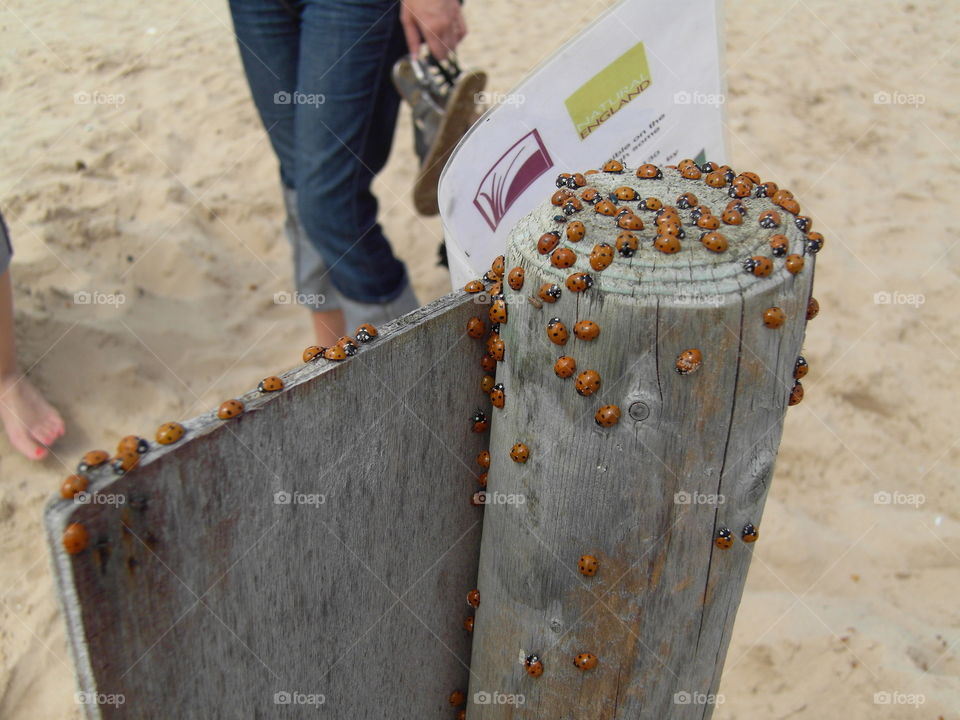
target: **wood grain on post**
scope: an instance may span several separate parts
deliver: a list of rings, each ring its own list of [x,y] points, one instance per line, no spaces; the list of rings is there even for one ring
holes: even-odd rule
[[[620,255],[603,271],[592,269],[589,258],[596,243],[616,244],[617,217],[601,215],[587,202],[570,214],[547,202],[516,225],[509,242],[505,268],[524,267],[525,281],[520,291],[505,287],[508,321],[500,327],[507,351],[496,376],[506,395],[504,409],[493,409],[488,504],[485,511],[478,584],[483,599],[476,616],[468,720],[513,719],[710,718],[753,547],[741,538],[747,523],[768,534],[761,521],[805,329],[815,259],[794,216],[751,190],[741,225],[719,223],[730,249],[716,254],[703,245],[689,209],[679,209],[684,235],[679,253],[666,254],[653,247],[655,216],[636,200],[616,202],[616,212],[630,207],[643,222],[637,253],[629,259]],[[666,168],[662,179],[639,179],[634,172],[587,174],[586,185],[607,195],[623,185],[675,207],[680,193],[693,192],[718,220],[731,199],[728,184],[715,188]],[[554,230],[577,257],[574,267],[558,268],[536,248],[542,233]],[[771,249],[770,238],[778,233],[786,237],[786,255],[800,255],[806,266],[794,275]],[[577,374],[594,369],[601,378],[598,392],[582,397],[575,389]],[[678,355],[693,348],[702,354],[702,366],[687,375],[676,371]],[[597,424],[594,413],[607,404],[620,408],[620,422],[606,428]],[[742,265],[754,255],[771,259],[771,275],[759,278]],[[570,333],[563,347],[547,338],[550,319],[559,317]],[[592,275],[592,289],[573,293],[564,282],[575,271]],[[584,341],[574,335],[575,324],[586,319],[600,325],[599,338]],[[528,301],[545,282],[561,286],[557,302]],[[573,378],[559,379],[553,364],[563,354],[577,361]],[[786,320],[779,329],[765,326],[764,311],[774,306],[782,309]],[[583,554],[597,557],[599,569],[593,577],[579,573],[578,561]],[[573,661],[581,652],[595,655],[599,662],[593,670],[580,670]],[[531,678],[521,660],[537,654],[545,672]],[[575,219],[585,223],[585,237],[575,243],[564,232]],[[513,462],[509,451],[518,442],[530,449],[527,463]],[[771,209],[779,214],[779,227],[761,227],[760,215]],[[714,542],[721,528],[731,531],[732,547],[723,550]]]

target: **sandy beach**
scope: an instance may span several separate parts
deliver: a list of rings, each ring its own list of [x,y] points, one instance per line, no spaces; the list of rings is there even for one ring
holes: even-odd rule
[[[952,302],[960,277],[960,244],[950,187],[959,180],[960,16],[955,5],[931,1],[733,0],[725,8],[728,143],[731,165],[790,187],[826,238],[815,281],[822,314],[808,328],[806,398],[788,417],[774,482],[724,674],[716,720],[756,718],[960,718],[960,433],[951,413],[960,390],[960,336]],[[244,81],[225,2],[173,0],[165,3],[114,4],[5,0],[0,6],[0,202],[17,250],[12,264],[20,366],[63,414],[69,431],[41,464],[24,459],[0,436],[0,719],[78,718],[72,665],[55,598],[40,518],[43,506],[84,451],[133,432],[147,436],[162,419],[191,417],[250,387],[266,373],[288,368],[312,336],[306,311],[273,300],[292,285],[276,165]],[[610,3],[490,1],[465,5],[470,32],[459,53],[463,63],[487,69],[492,92],[507,92],[559,44]],[[405,109],[388,167],[377,182],[383,223],[423,302],[449,292],[448,275],[436,262],[440,221],[415,215],[409,193],[416,166]]]

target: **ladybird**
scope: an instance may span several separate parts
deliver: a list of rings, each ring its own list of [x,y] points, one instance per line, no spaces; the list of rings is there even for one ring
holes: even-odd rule
[[[648,197],[640,202],[639,207],[642,209],[649,211],[657,211],[663,208],[663,204],[662,201],[654,197]]]
[[[633,233],[627,232],[621,232],[616,239],[616,249],[622,257],[629,258],[634,256],[639,246],[638,238]]]
[[[539,677],[543,674],[544,670],[543,662],[541,660],[538,655],[534,654],[526,657],[524,661],[524,666],[527,674],[534,678]]]
[[[542,255],[548,254],[556,248],[560,239],[560,233],[553,231],[548,231],[539,238],[537,246],[538,252]]]
[[[472,424],[472,432],[479,433],[485,432],[488,428],[489,424],[485,414],[481,410],[477,410],[470,419]]]
[[[769,242],[772,254],[776,257],[783,257],[787,253],[789,246],[788,238],[782,234],[776,234],[770,237]]]
[[[808,321],[814,319],[819,313],[820,307],[818,301],[812,295],[808,303],[806,314],[806,318]]]
[[[758,529],[752,523],[748,523],[743,526],[741,536],[744,543],[753,543],[758,539],[759,535]]]
[[[581,653],[576,655],[573,661],[574,665],[579,669],[583,671],[588,671],[594,669],[598,663],[598,658],[594,655],[590,653]]]
[[[565,188],[559,189],[551,195],[551,204],[558,207],[563,205],[574,194],[569,190]]]
[[[565,232],[567,239],[571,242],[578,242],[583,239],[586,233],[586,229],[584,223],[578,220],[575,220],[568,224]]]
[[[701,234],[700,240],[704,247],[713,252],[718,253],[726,251],[729,245],[727,238],[721,233],[715,231],[712,231]]]
[[[702,172],[709,173],[715,171],[719,169],[719,166],[716,162],[708,161],[699,166]]]
[[[642,230],[644,227],[643,221],[631,212],[622,214],[618,219],[617,222],[618,227],[625,230],[631,230],[635,231]]]
[[[768,328],[775,329],[780,327],[784,324],[786,317],[785,311],[778,307],[770,307],[763,312],[763,323]]]
[[[585,397],[593,394],[600,388],[601,382],[600,375],[594,370],[587,370],[580,373],[577,377],[575,383],[575,388],[578,394]]]
[[[786,189],[778,189],[770,196],[773,203],[778,205],[785,200],[795,198],[792,192]]]
[[[118,443],[117,450],[118,454],[122,452],[131,452],[139,455],[145,453],[149,450],[149,444],[147,440],[134,435],[127,435]]]
[[[378,336],[378,331],[372,324],[364,323],[356,328],[354,335],[354,338],[361,343],[366,343],[371,341]]]
[[[809,232],[806,236],[805,250],[809,254],[816,254],[823,248],[824,242],[824,236],[818,232]]]
[[[583,292],[589,289],[593,286],[593,280],[592,276],[584,272],[580,272],[569,275],[565,282],[567,288],[573,292]]]
[[[503,362],[505,351],[505,343],[496,332],[491,334],[487,341],[487,352],[490,357],[497,362]]]
[[[692,166],[697,167],[695,160],[689,158],[685,158],[678,162],[676,167],[680,170],[684,169],[686,167]]]
[[[794,384],[789,395],[788,406],[794,406],[798,404],[803,400],[804,394],[804,390],[801,382],[798,379]]]
[[[711,209],[705,205],[699,205],[692,209],[690,216],[691,220],[694,224],[699,220],[701,216],[706,215],[711,215],[712,213]]]
[[[489,270],[484,273],[481,279],[483,283],[488,284],[493,283],[499,280],[499,276],[498,276],[490,270]]]
[[[624,170],[623,164],[620,161],[611,159],[604,164],[602,170],[606,173],[622,173]]]
[[[156,432],[156,440],[159,444],[166,445],[173,444],[182,438],[185,432],[184,428],[180,423],[174,422],[168,422],[161,425]]]
[[[777,193],[778,187],[776,183],[772,182],[766,182],[757,185],[754,194],[757,198],[772,197]]]
[[[745,177],[751,181],[755,185],[760,184],[761,180],[759,176],[755,173],[747,171],[741,172],[741,176]]]
[[[687,192],[678,196],[676,200],[676,206],[681,209],[688,209],[694,207],[698,204],[698,199],[693,193]]]
[[[770,275],[773,268],[773,264],[771,260],[764,256],[754,256],[743,261],[743,266],[744,270],[758,277],[766,277]]]
[[[240,401],[236,399],[230,399],[223,402],[219,407],[217,411],[217,418],[224,420],[233,418],[243,413],[244,409],[244,404]]]
[[[477,477],[477,481],[481,488],[485,489],[487,487],[488,477],[488,472],[483,472]]]
[[[729,196],[733,198],[744,198],[749,196],[753,190],[752,185],[748,182],[734,179],[727,191]]]
[[[529,458],[529,449],[524,443],[516,443],[512,448],[510,452],[510,457],[514,462],[522,464],[527,462]]]
[[[601,271],[607,268],[613,262],[614,256],[614,247],[606,243],[600,243],[595,245],[589,257],[589,262],[592,268],[596,271]]]
[[[595,557],[591,555],[584,555],[579,558],[578,565],[578,570],[582,575],[590,577],[595,576],[599,568],[599,560]]]
[[[799,380],[806,376],[808,372],[808,364],[803,355],[797,357],[795,364],[793,376],[794,379]]]
[[[586,180],[584,174],[580,173],[575,173],[566,179],[566,185],[572,189],[582,187],[586,184]]]
[[[490,394],[491,404],[498,409],[503,409],[505,402],[505,395],[504,386],[502,383],[498,383],[493,386]]]
[[[359,346],[354,340],[354,339],[348,336],[340,337],[335,345],[342,348],[347,356],[353,356],[359,350]],[[497,293],[491,292],[492,295]]]
[[[715,539],[715,544],[718,548],[726,550],[732,547],[734,539],[730,530],[724,526],[718,529]]]
[[[263,393],[268,392],[275,392],[281,390],[284,386],[283,380],[276,376],[269,376],[261,380],[258,386],[258,391]]]
[[[569,335],[568,331],[564,323],[557,317],[549,319],[547,326],[547,334],[549,339],[554,343],[560,345],[564,345],[568,342]]]
[[[469,633],[473,633],[474,629],[475,620],[473,616],[469,616],[464,620],[463,625],[465,631]]]
[[[679,252],[681,245],[677,237],[673,235],[660,234],[655,237],[654,244],[654,248],[666,254],[673,254]]]
[[[588,320],[583,320],[577,322],[574,326],[574,333],[577,338],[584,341],[591,341],[597,338],[600,333],[600,326],[595,322]]]
[[[480,280],[472,280],[466,284],[463,288],[465,292],[470,293],[478,293],[484,290],[484,283]]]
[[[493,388],[495,383],[495,378],[491,375],[484,375],[481,379],[481,389],[485,394],[489,394]]]
[[[806,233],[810,231],[812,227],[813,222],[811,218],[807,216],[796,216],[794,219],[794,224],[801,232]]]
[[[505,255],[499,255],[492,261],[490,270],[499,278],[502,277],[505,269]]]
[[[123,475],[136,467],[140,458],[139,454],[127,451],[125,452],[119,452],[115,457],[111,459],[111,468],[116,475]]]
[[[464,693],[459,690],[454,690],[450,695],[448,699],[450,704],[455,707],[458,707],[462,705],[466,702],[466,697]]]
[[[486,326],[480,317],[474,316],[469,318],[466,325],[466,331],[468,336],[472,338],[481,339],[486,331]]]
[[[576,370],[576,361],[571,356],[560,356],[555,363],[554,367],[554,371],[557,376],[562,379],[567,379],[571,377]]]
[[[781,217],[775,210],[769,210],[764,212],[759,216],[758,221],[761,227],[768,229],[779,227],[781,223]]]
[[[598,202],[594,205],[595,212],[602,215],[614,217],[617,213],[617,207],[609,200],[605,199]]]
[[[802,271],[805,264],[805,260],[801,255],[795,254],[788,255],[785,260],[785,269],[792,274],[796,274]]]
[[[84,475],[74,474],[66,477],[63,481],[60,488],[60,494],[63,499],[72,499],[79,493],[85,491],[88,485],[88,480]]]
[[[733,210],[737,212],[742,216],[744,216],[748,213],[747,208],[744,204],[740,199],[733,199],[725,206],[725,211]]]
[[[478,608],[480,604],[480,593],[478,589],[473,589],[468,592],[466,597],[466,601],[468,605],[474,608]]]
[[[499,297],[493,301],[488,311],[488,316],[491,323],[501,324],[507,322],[507,306],[504,298]]]
[[[93,450],[84,454],[77,466],[77,471],[82,474],[87,472],[92,469],[104,464],[110,457],[106,451],[100,450]]]
[[[726,209],[721,216],[721,220],[724,224],[731,225],[741,225],[743,222],[743,215],[735,209]]]
[[[725,174],[719,171],[708,172],[703,181],[709,186],[715,188],[722,188],[727,184],[727,180]]]
[[[305,363],[321,358],[326,348],[320,346],[312,345],[305,348],[302,354],[302,361]]]
[[[715,230],[719,228],[721,223],[719,219],[713,215],[704,213],[699,216],[695,224],[700,228],[710,230]]]
[[[544,283],[538,291],[538,297],[545,302],[552,303],[556,302],[560,297],[562,293],[561,289],[558,285],[550,283]]]
[[[694,164],[685,167],[680,171],[683,178],[693,180],[697,180],[702,177],[702,173],[700,169]]]
[[[483,468],[489,468],[490,464],[490,454],[488,450],[483,450],[477,455],[476,461],[479,466]]]
[[[465,709],[461,709],[458,713],[456,719],[457,720],[466,720],[466,711]]]
[[[487,373],[491,373],[495,372],[497,365],[496,361],[490,356],[486,354],[482,355],[480,361],[482,370]]]
[[[618,423],[621,416],[621,412],[618,406],[614,405],[606,405],[599,408],[595,414],[595,421],[598,426],[603,427],[610,427]]]
[[[657,223],[657,234],[667,236],[671,236],[680,239],[684,238],[685,234],[680,223],[669,220],[665,220]]]
[[[581,192],[580,198],[586,203],[593,204],[603,199],[602,195],[596,188],[587,188]]]
[[[556,179],[555,184],[557,188],[561,188],[566,187],[571,174],[567,173],[560,173]]]
[[[571,267],[575,264],[577,257],[575,252],[569,248],[565,247],[560,247],[553,252],[551,256],[551,264],[555,267],[562,269],[565,269]]]
[[[347,353],[345,348],[340,345],[334,345],[324,351],[323,355],[325,359],[333,361],[342,361],[347,359]]]
[[[636,190],[628,186],[620,186],[614,190],[613,194],[617,197],[618,200],[625,201],[632,201],[638,199],[639,195]]]
[[[582,210],[582,204],[580,200],[575,197],[570,197],[567,201],[563,206],[563,210],[566,215],[571,215],[578,211]]]
[[[785,211],[794,215],[798,215],[801,209],[797,201],[791,198],[782,201],[779,205]]]
[[[81,523],[70,523],[65,529],[62,538],[63,547],[69,555],[76,555],[83,551],[88,545],[89,537],[87,530]]]
[[[682,375],[688,375],[697,371],[702,366],[702,354],[700,350],[695,348],[691,348],[683,351],[678,356],[675,363],[675,368],[676,372]]]
[[[639,166],[636,172],[636,177],[643,179],[661,179],[663,176],[662,170],[654,164],[646,163]]]

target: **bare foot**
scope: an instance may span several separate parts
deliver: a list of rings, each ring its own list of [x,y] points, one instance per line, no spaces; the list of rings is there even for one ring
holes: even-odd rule
[[[47,448],[65,433],[64,423],[58,412],[47,402],[25,376],[0,383],[0,419],[13,446],[28,458],[34,460],[43,459],[47,454]]]

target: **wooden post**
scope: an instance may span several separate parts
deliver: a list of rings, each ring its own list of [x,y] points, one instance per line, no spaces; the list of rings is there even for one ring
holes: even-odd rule
[[[500,328],[507,349],[496,380],[504,385],[505,407],[493,410],[488,504],[485,511],[478,584],[481,594],[472,653],[469,720],[509,718],[674,719],[710,717],[753,546],[741,536],[749,523],[765,535],[778,532],[760,523],[804,335],[814,264],[803,222],[751,188],[741,225],[718,223],[730,249],[712,253],[702,243],[690,209],[679,209],[684,233],[680,251],[670,255],[653,248],[655,216],[642,202],[617,200],[614,212],[631,207],[646,227],[633,233],[641,246],[632,259],[619,255],[602,272],[591,267],[591,250],[600,242],[614,246],[622,227],[585,200],[570,215],[546,202],[518,224],[509,241],[505,274],[517,265],[525,270],[521,291],[504,286],[508,319]],[[664,168],[664,179],[639,179],[634,172],[587,174],[586,185],[607,195],[622,185],[676,207],[680,193],[692,192],[719,220],[730,200],[728,182],[716,188]],[[576,266],[560,269],[536,248],[543,232],[558,231],[559,246],[576,252]],[[600,390],[587,397],[574,390],[578,374],[589,369],[600,374]],[[677,372],[677,358],[686,350],[699,350],[703,364],[689,375]],[[744,262],[755,255],[772,260],[772,272],[764,278],[744,269]],[[551,318],[564,322],[570,339],[561,347],[547,337]],[[601,428],[594,415],[608,404],[620,408],[619,423]],[[571,292],[565,280],[576,271],[592,275],[592,289]],[[560,380],[553,365],[561,354],[576,360],[574,376]],[[595,321],[601,334],[591,341],[574,336],[579,321]],[[543,283],[559,285],[562,295],[554,303],[542,302],[537,293]],[[767,327],[764,320],[768,308],[780,308],[786,318],[781,327]],[[595,557],[600,567],[592,577],[578,571],[580,556]],[[535,654],[543,664],[543,675],[531,677],[521,660]],[[579,669],[573,660],[583,652],[597,657],[595,669]],[[760,214],[771,209],[779,215],[779,228],[761,227]],[[565,232],[577,219],[585,224],[585,236],[576,243]],[[510,458],[517,442],[527,446],[530,458],[523,464]],[[722,550],[715,541],[720,530],[729,530],[733,546]],[[769,240],[785,235],[786,253],[775,255]],[[601,266],[607,248],[592,253]]]

